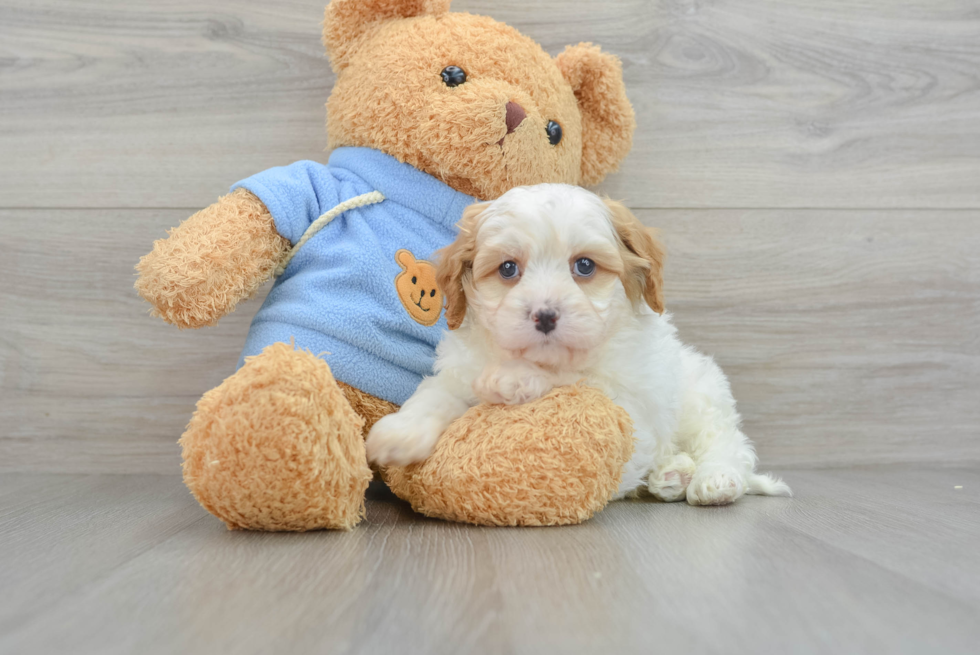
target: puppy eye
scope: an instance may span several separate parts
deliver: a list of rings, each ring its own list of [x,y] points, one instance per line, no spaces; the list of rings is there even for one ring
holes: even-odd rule
[[[562,139],[563,133],[561,126],[556,121],[549,121],[546,127],[546,132],[548,136],[550,144],[554,146],[558,145]]]
[[[573,270],[575,274],[581,277],[589,277],[593,275],[596,267],[595,263],[591,259],[582,257],[576,260],[573,266]]]
[[[441,75],[444,82],[448,87],[456,87],[466,82],[467,76],[463,69],[455,65],[451,65],[442,70]]]
[[[519,273],[519,268],[515,261],[506,261],[499,266],[499,273],[502,279],[513,279],[517,277]]]

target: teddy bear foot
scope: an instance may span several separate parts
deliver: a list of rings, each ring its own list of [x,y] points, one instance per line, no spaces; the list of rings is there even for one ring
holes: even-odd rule
[[[352,529],[364,515],[364,496],[372,474],[367,462],[362,432],[364,421],[350,406],[323,360],[282,342],[267,346],[260,355],[248,358],[244,366],[200,399],[194,415],[181,439],[184,482],[201,505],[232,529],[275,531],[304,531],[318,529]]]
[[[382,469],[382,477],[396,495],[411,503],[414,510],[430,517],[480,525],[513,526],[570,525],[587,520],[608,503],[618,491],[624,465],[631,459],[634,450],[633,425],[629,415],[599,390],[580,385],[556,388],[540,399],[521,405],[479,405],[470,409],[444,432],[427,460],[403,467],[393,466]]]

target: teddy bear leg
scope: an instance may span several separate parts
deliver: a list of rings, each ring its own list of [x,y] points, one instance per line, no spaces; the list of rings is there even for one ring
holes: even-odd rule
[[[366,457],[362,432],[364,421],[350,406],[325,361],[285,343],[275,343],[265,348],[261,354],[247,358],[243,367],[201,398],[185,433],[181,438],[184,482],[201,505],[233,529],[276,531],[302,531],[318,529],[351,529],[363,518],[365,492],[372,476]]]
[[[366,437],[372,426],[381,418],[387,415],[398,411],[400,406],[367,393],[340,381],[337,381],[339,388],[353,409],[364,421],[363,436]]]

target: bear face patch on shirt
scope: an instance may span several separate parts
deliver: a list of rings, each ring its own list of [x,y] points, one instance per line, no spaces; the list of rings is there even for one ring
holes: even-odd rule
[[[430,262],[416,259],[410,251],[402,249],[395,253],[395,261],[404,270],[395,277],[395,287],[399,298],[411,318],[423,326],[433,326],[438,322],[443,306],[443,295],[436,283],[436,269]]]

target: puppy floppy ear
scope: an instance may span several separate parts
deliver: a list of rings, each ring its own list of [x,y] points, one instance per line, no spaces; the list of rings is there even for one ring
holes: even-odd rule
[[[356,48],[358,40],[379,23],[390,19],[403,18],[425,15],[436,15],[448,12],[451,0],[333,0],[326,6],[323,30],[323,41],[334,72],[338,73],[347,66],[349,56]]]
[[[609,173],[615,170],[631,149],[633,132],[636,126],[634,111],[627,97],[622,75],[622,65],[618,58],[589,43],[584,43],[574,46],[568,46],[555,60],[567,82],[572,86],[582,115],[582,135],[583,149],[580,184],[590,186],[598,183]]]
[[[466,207],[458,224],[460,230],[455,242],[437,252],[436,281],[446,301],[446,318],[449,329],[454,330],[460,326],[465,316],[467,307],[465,290],[471,281],[473,264],[476,248],[476,236],[480,214],[488,207],[490,203],[478,203]]]
[[[607,199],[603,199],[610,212],[613,226],[620,240],[624,265],[622,280],[628,297],[635,303],[644,300],[655,312],[663,314],[664,309],[663,280],[663,269],[666,252],[663,246],[656,237],[656,230],[644,226],[623,204]]]

